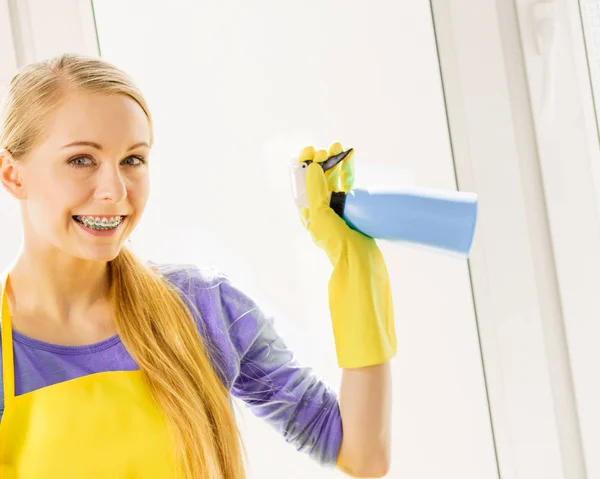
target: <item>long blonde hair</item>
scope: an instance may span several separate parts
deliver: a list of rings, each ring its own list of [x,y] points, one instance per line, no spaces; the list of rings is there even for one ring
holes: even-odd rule
[[[216,372],[210,359],[207,345],[199,333],[190,310],[179,294],[157,271],[141,262],[127,247],[123,247],[117,257],[108,263],[110,279],[110,294],[117,330],[125,346],[138,364],[155,399],[164,412],[174,440],[174,447],[181,473],[185,473],[187,478],[208,478],[241,479],[245,477],[241,442],[229,393]],[[146,112],[152,133],[152,120],[148,106],[139,90],[123,71],[102,59],[69,54],[64,55],[26,66],[13,78],[5,101],[0,129],[0,148],[6,148],[17,161],[44,139],[44,118],[56,108],[70,91],[129,95]]]

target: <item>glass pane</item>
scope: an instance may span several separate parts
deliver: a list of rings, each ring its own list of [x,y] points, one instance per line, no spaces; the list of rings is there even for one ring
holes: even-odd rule
[[[327,283],[332,268],[301,226],[291,194],[287,171],[289,159],[308,143],[325,148],[335,140],[356,148],[356,185],[373,187],[415,185],[454,190],[456,185],[429,2],[253,1],[164,2],[104,0],[94,2],[101,54],[131,74],[147,96],[156,122],[156,144],[153,150],[151,201],[133,240],[143,256],[159,261],[191,262],[224,270],[275,315],[277,328],[302,363],[311,366],[337,390],[342,376],[337,366],[328,310]],[[381,243],[393,281],[400,354],[394,361],[393,465],[388,477],[488,479],[498,478],[467,262],[397,245]],[[239,419],[250,456],[251,478],[343,478],[342,473],[321,469],[290,447],[277,433],[242,409]]]

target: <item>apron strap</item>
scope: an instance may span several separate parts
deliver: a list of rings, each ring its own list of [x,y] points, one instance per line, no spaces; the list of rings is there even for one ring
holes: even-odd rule
[[[4,394],[4,405],[5,411],[12,402],[15,394],[14,373],[14,357],[12,331],[12,323],[9,309],[7,296],[8,274],[6,274],[3,279],[2,285],[0,325],[2,340],[2,362],[3,372]]]

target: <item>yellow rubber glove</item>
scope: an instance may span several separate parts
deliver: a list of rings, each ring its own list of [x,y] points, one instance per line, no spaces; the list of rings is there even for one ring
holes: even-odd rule
[[[354,151],[334,168],[325,172],[320,164],[328,158],[343,151],[341,143],[334,143],[329,150],[329,154],[324,150],[315,151],[312,146],[303,149],[299,157],[300,162],[312,160],[306,171],[306,191],[309,207],[300,209],[305,226],[310,232],[315,243],[326,252],[333,267],[333,271],[329,283],[329,303],[339,367],[355,368],[384,363],[396,354],[397,349],[391,288],[384,258],[374,239],[352,229],[329,206],[331,191],[350,191],[354,181]]]

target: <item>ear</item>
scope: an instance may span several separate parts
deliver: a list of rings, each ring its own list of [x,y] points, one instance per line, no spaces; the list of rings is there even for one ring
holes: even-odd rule
[[[25,199],[25,190],[18,172],[16,161],[7,148],[0,148],[0,181],[7,192],[17,199],[21,200]]]

